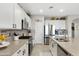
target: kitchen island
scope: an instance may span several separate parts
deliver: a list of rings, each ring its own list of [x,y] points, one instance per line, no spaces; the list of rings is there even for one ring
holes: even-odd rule
[[[58,40],[54,39],[51,37],[50,37],[52,40],[56,42],[58,46],[59,46],[66,52],[71,56],[79,56],[79,39],[71,39],[70,37],[71,40],[67,42],[59,42]],[[63,56],[63,55],[62,54],[62,56]]]
[[[17,56],[28,55],[28,39],[24,40],[23,38],[23,40],[21,39],[19,40],[10,42],[10,45],[4,48],[0,48],[0,56]],[[22,51],[21,52],[21,50],[22,50]]]

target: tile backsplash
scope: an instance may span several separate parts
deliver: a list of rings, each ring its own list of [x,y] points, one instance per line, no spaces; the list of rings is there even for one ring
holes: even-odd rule
[[[23,36],[28,36],[28,31],[26,30],[0,30],[0,34],[4,34],[8,36],[7,40],[8,39],[9,40],[13,40],[13,34],[15,33],[19,36],[25,35]]]

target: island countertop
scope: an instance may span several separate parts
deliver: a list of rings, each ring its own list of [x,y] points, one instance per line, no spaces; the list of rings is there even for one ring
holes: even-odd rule
[[[23,38],[23,40],[21,39],[19,40],[10,42],[10,45],[4,48],[1,48],[0,51],[0,56],[11,56],[12,55],[25,44],[28,44],[28,39],[24,40]]]
[[[70,37],[71,41],[67,42],[60,42],[54,39],[53,40],[59,45],[66,51],[72,55],[73,56],[79,56],[79,39],[71,39]],[[51,36],[50,38],[52,38]]]

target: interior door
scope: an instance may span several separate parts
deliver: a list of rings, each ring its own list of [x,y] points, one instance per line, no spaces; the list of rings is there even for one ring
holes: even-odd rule
[[[40,19],[39,21],[35,21],[35,41],[33,42],[38,43],[43,43],[44,37],[44,20]]]

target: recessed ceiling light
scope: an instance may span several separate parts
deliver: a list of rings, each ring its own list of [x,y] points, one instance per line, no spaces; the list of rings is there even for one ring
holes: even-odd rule
[[[59,12],[64,12],[64,10],[62,9],[60,9]]]
[[[43,13],[43,9],[40,9],[40,13]]]

